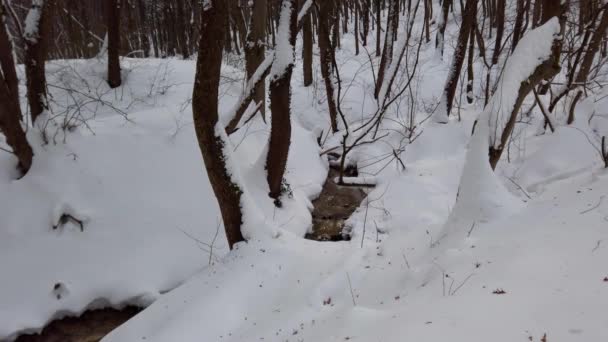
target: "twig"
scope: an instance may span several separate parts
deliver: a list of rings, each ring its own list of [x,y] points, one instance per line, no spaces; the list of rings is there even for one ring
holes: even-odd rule
[[[455,295],[458,290],[475,274],[473,273],[472,273],[464,279],[459,286],[455,288],[451,295]]]
[[[408,261],[406,256],[405,253],[402,253],[403,258],[408,269],[412,269],[411,268]]]
[[[354,294],[350,277],[348,272],[346,273],[349,286],[351,296],[352,300],[354,306],[356,306],[356,303]]]
[[[475,221],[474,221],[471,226],[470,230],[468,232],[467,237],[470,237],[473,230],[474,230],[476,223]]]
[[[579,213],[580,215],[585,214],[599,207],[600,206],[602,201],[605,196],[606,195],[601,195],[603,196],[600,196],[598,203],[594,206],[590,208]]]

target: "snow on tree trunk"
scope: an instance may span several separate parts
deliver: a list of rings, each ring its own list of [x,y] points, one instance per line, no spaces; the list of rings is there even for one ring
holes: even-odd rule
[[[469,228],[471,224],[507,213],[519,207],[521,203],[506,189],[494,173],[488,159],[488,152],[492,146],[496,148],[500,143],[499,134],[503,131],[514,110],[520,106],[522,101],[522,88],[530,88],[537,84],[548,74],[545,70],[555,68],[552,53],[553,46],[559,40],[560,26],[558,19],[554,18],[542,26],[531,31],[522,38],[513,54],[507,62],[502,77],[498,83],[498,87],[485,109],[479,117],[467,153],[455,205],[449,216],[445,229],[445,233],[461,228]]]

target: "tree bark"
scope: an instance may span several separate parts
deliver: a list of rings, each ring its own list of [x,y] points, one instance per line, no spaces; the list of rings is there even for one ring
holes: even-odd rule
[[[303,66],[304,86],[307,87],[311,85],[313,81],[313,70],[312,66],[313,58],[313,34],[312,29],[311,14],[307,14],[304,19],[303,30]]]
[[[25,63],[27,91],[27,96],[31,114],[32,122],[34,122],[48,107],[45,71],[45,63],[47,54],[48,42],[48,33],[50,26],[50,10],[53,4],[51,0],[44,1],[41,0],[33,2],[28,13],[24,35],[25,45]]]
[[[394,48],[394,33],[395,25],[393,24],[399,17],[399,13],[398,8],[399,5],[398,0],[389,0],[389,9],[387,23],[387,29],[385,33],[385,41],[384,46],[382,51],[382,55],[378,72],[377,79],[374,96],[377,100],[384,80],[386,69],[391,65],[393,56]]]
[[[331,69],[334,51],[329,38],[329,19],[329,15],[332,10],[333,4],[333,0],[321,0],[318,13],[318,41],[320,60],[321,73],[324,80],[326,91],[327,100],[330,118],[331,128],[333,132],[338,132],[337,117],[337,108],[335,96],[334,84]]]
[[[448,19],[449,9],[452,4],[452,0],[443,0],[442,4],[441,19],[437,24],[438,30],[436,36],[436,41],[435,46],[437,51],[443,56],[444,48],[444,37]]]
[[[282,60],[286,57],[279,53],[275,54],[275,58],[269,86],[272,116],[270,138],[266,162],[267,176],[270,197],[275,199],[275,205],[281,206],[280,197],[282,193],[282,186],[288,157],[291,135],[291,117],[290,113],[291,97],[291,80],[295,59],[295,46],[297,34],[297,0],[283,0],[282,4],[279,31],[288,33],[287,39],[282,35],[277,42],[277,50],[284,51],[291,50],[291,60]]]
[[[4,5],[0,2],[0,109],[0,132],[4,133],[7,143],[12,149],[18,160],[18,167],[23,174],[27,173],[31,167],[33,156],[33,152],[21,125],[22,115],[19,103],[18,82],[13,56],[13,52],[12,45],[3,20],[5,16],[5,10]]]
[[[111,88],[119,87],[122,84],[119,58],[120,40],[120,5],[118,0],[107,0],[107,5],[106,18],[108,37],[108,83]]]
[[[244,49],[245,51],[247,78],[250,79],[263,61],[265,57],[266,15],[267,17],[267,5],[266,0],[254,0],[251,9],[252,14],[249,26],[249,31],[247,37],[247,42]],[[265,118],[265,82],[259,82],[255,89],[254,101],[256,104],[260,104],[260,111]]]
[[[475,20],[477,5],[477,0],[467,0],[461,26],[458,37],[457,44],[453,58],[451,67],[445,84],[442,102],[444,101],[446,107],[437,109],[438,111],[434,121],[441,123],[447,123],[447,119],[451,111],[456,92],[458,80],[461,72],[466,52],[467,44]],[[443,110],[443,114],[439,112]]]
[[[224,0],[208,0],[201,13],[201,32],[192,104],[194,124],[199,144],[208,176],[219,205],[229,246],[231,250],[234,244],[244,240],[241,230],[242,222],[241,202],[242,190],[232,177],[233,175],[226,165],[227,156],[225,136],[223,129],[218,123],[218,96],[222,58],[222,53],[225,38],[227,10]]]

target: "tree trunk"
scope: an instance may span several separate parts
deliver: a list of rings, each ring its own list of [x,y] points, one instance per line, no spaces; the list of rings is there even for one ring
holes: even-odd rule
[[[269,185],[269,196],[275,199],[275,205],[281,206],[280,197],[282,193],[282,185],[288,157],[291,135],[290,109],[291,99],[291,80],[295,59],[295,46],[297,34],[297,0],[283,0],[282,4],[279,31],[287,33],[279,36],[277,40],[277,51],[290,51],[290,58],[285,54],[276,53],[270,77],[270,106],[272,113],[272,124],[266,164],[268,185]]]
[[[381,0],[374,0],[376,20],[375,19],[376,27],[376,56],[379,57],[381,56],[381,50],[382,52],[381,43],[381,33],[382,29],[381,20]]]
[[[0,52],[0,94],[0,132],[4,133],[7,143],[12,149],[18,160],[18,167],[23,174],[27,173],[31,167],[33,156],[33,151],[26,137],[21,125],[22,115],[19,103],[18,84],[18,80],[12,53],[13,53],[12,45],[5,26],[4,22],[1,18],[5,17],[5,10],[4,5],[0,2]]]
[[[383,50],[377,77],[377,81],[374,95],[375,99],[378,99],[379,93],[381,88],[384,81],[385,73],[387,68],[391,65],[393,56],[394,48],[394,32],[395,26],[393,22],[399,19],[399,10],[398,12],[399,5],[398,0],[390,0],[389,7],[388,17],[387,22],[387,29],[385,35],[385,42]]]
[[[107,0],[107,6],[106,18],[108,37],[108,83],[111,88],[115,88],[120,86],[122,82],[121,79],[121,75],[119,58],[120,40],[120,5],[118,0]]]
[[[222,51],[224,44],[226,26],[227,10],[224,0],[208,0],[201,13],[201,31],[195,81],[193,92],[192,104],[194,124],[199,144],[208,176],[219,205],[229,246],[231,250],[234,244],[244,240],[241,230],[242,220],[241,203],[242,190],[232,177],[234,171],[229,170],[226,163],[227,157],[225,135],[223,129],[218,123],[218,95],[222,58]]]
[[[462,23],[459,33],[457,43],[450,70],[444,88],[442,99],[443,108],[438,108],[434,117],[434,121],[440,123],[446,123],[451,110],[456,92],[458,80],[460,75],[466,52],[467,44],[475,20],[477,5],[477,0],[467,0]]]
[[[452,0],[443,0],[442,5],[442,10],[440,20],[437,24],[438,30],[436,36],[436,42],[435,46],[440,55],[443,56],[444,48],[444,37],[448,19],[449,9],[452,4]]]
[[[580,86],[586,84],[596,55],[600,49],[602,40],[604,39],[608,26],[608,6],[603,11],[602,18],[592,37],[582,62],[576,78],[575,83]],[[573,101],[567,121],[568,125],[574,123],[574,108],[582,95],[582,90],[579,90],[575,96],[576,101]]]
[[[331,128],[333,132],[338,132],[337,117],[337,109],[333,79],[331,70],[334,53],[329,37],[329,15],[332,10],[333,4],[333,0],[322,0],[319,8],[318,19],[318,44],[319,48],[321,73],[324,80],[330,118]]]
[[[249,31],[247,37],[247,42],[244,49],[245,51],[247,78],[250,79],[263,61],[265,57],[265,45],[266,27],[267,5],[266,0],[254,0],[251,9],[252,14],[249,26]],[[255,94],[253,99],[256,105],[260,105],[260,111],[265,118],[265,82],[259,82],[255,90]]]
[[[511,51],[514,51],[516,47],[523,32],[523,28],[524,14],[526,10],[525,5],[525,0],[517,0],[516,17],[513,32],[512,48]]]
[[[533,73],[529,76],[527,80],[521,83],[513,108],[510,108],[510,116],[502,132],[499,140],[492,141],[489,151],[489,157],[492,170],[496,167],[504,150],[508,143],[515,125],[520,108],[525,98],[541,81],[552,78],[559,73],[561,69],[559,55],[558,53],[561,49],[563,32],[563,28],[565,24],[565,11],[567,7],[563,6],[558,14],[560,20],[560,24],[562,28],[560,34],[554,37],[553,43],[551,48],[552,52],[550,56],[536,67]]]
[[[311,18],[311,14],[307,14],[304,18],[303,31],[303,66],[304,82],[304,86],[307,87],[311,85],[313,81],[313,69],[312,65],[313,59],[313,34]]]
[[[26,19],[26,25],[24,33],[25,47],[25,64],[28,102],[30,107],[32,122],[35,122],[39,115],[48,109],[45,70],[45,64],[47,53],[47,45],[48,33],[50,26],[50,11],[53,4],[51,0],[33,2]]]
[[[474,29],[475,23],[470,29],[469,42],[468,58],[467,67],[467,79],[466,92],[467,102],[471,105],[474,101],[474,70],[473,66],[474,60],[475,35]],[[473,19],[476,21],[476,18]]]

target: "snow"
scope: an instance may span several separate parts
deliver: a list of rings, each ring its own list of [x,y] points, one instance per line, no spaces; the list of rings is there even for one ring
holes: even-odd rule
[[[30,8],[25,19],[24,33],[24,38],[32,43],[36,43],[39,36],[39,25],[44,5],[44,0],[33,0]]]
[[[302,87],[301,56],[297,52],[292,83],[292,136],[286,177],[292,193],[278,210],[268,196],[264,167],[270,127],[258,116],[227,137],[219,124],[215,133],[223,138],[231,177],[243,187],[244,234],[249,240],[228,251],[217,204],[208,181],[192,123],[190,104],[195,61],[140,59],[122,59],[124,85],[115,91],[106,88],[104,62],[96,59],[53,61],[46,65],[54,124],[45,127],[49,143],[44,145],[39,128],[29,127],[28,137],[35,151],[34,164],[27,176],[17,181],[14,156],[0,152],[0,340],[11,340],[19,333],[37,331],[54,318],[79,314],[88,308],[139,305],[148,307],[104,338],[103,342],[162,341],[446,341],[540,341],[546,333],[547,341],[604,341],[608,336],[608,288],[606,262],[608,258],[608,176],[596,150],[599,136],[608,135],[605,93],[591,96],[578,105],[575,124],[566,128],[559,120],[556,132],[538,135],[536,129],[543,119],[538,108],[515,127],[513,144],[493,174],[486,156],[493,132],[501,128],[513,102],[513,92],[550,48],[556,22],[550,22],[524,36],[515,55],[510,57],[494,98],[480,117],[480,105],[455,104],[461,118],[444,125],[427,124],[443,89],[448,64],[434,58],[434,41],[421,48],[419,75],[413,79],[412,92],[389,107],[377,134],[384,139],[354,148],[346,162],[358,165],[359,176],[346,181],[375,183],[359,207],[345,222],[352,241],[319,242],[302,239],[311,226],[312,200],[320,194],[330,164],[323,152],[339,144],[343,132],[327,136],[329,121],[321,77],[309,88]],[[365,53],[355,56],[352,34],[345,34],[337,57],[343,88],[341,105],[352,130],[360,126],[375,112],[373,72]],[[220,123],[228,122],[243,94],[245,73],[225,64],[220,92]],[[458,27],[449,23],[444,41],[449,42],[457,35]],[[408,69],[398,70],[397,81],[407,80]],[[75,221],[62,219],[65,213],[83,222],[83,232]],[[481,59],[475,59],[476,75],[483,75]],[[63,123],[78,125],[69,131],[60,129]],[[419,32],[421,19],[417,19],[412,32]],[[445,54],[449,57],[454,48],[446,44]],[[478,83],[472,93],[482,94]],[[374,34],[367,43],[374,47]],[[565,115],[558,107],[556,117]],[[479,120],[471,137],[474,120]]]
[[[215,262],[228,251],[218,208],[206,175],[192,124],[190,107],[182,105],[191,97],[194,67],[193,61],[124,59],[123,67],[127,72],[125,88],[109,92],[104,81],[104,63],[95,59],[87,61],[60,61],[47,64],[50,85],[63,86],[69,84],[89,95],[85,88],[91,87],[91,94],[105,94],[102,98],[129,112],[126,119],[106,106],[93,103],[85,106],[93,114],[85,118],[89,127],[81,126],[73,132],[50,131],[51,143],[44,146],[37,131],[31,128],[27,134],[36,155],[31,171],[22,180],[15,180],[12,171],[13,157],[5,153],[0,154],[0,190],[0,272],[3,282],[0,300],[0,339],[9,338],[19,331],[32,331],[40,328],[53,318],[79,313],[90,307],[109,306],[119,307],[128,304],[148,305],[166,291],[172,289],[208,264],[209,246],[218,230],[211,260]],[[272,216],[272,201],[265,206],[259,203],[268,222],[277,226],[289,224],[288,230],[303,235],[310,225],[309,199],[317,195],[325,178],[326,166],[319,157],[315,137],[294,120],[293,149],[306,160],[289,159],[287,177],[293,189],[293,200],[286,201],[285,210]],[[239,160],[253,162],[252,156],[258,156],[267,140],[267,133],[258,130],[265,125],[259,121],[257,132],[239,132],[231,136]],[[227,82],[223,87],[222,111],[228,111],[242,90]],[[64,212],[83,221],[84,231],[71,220],[52,230]],[[53,286],[59,282],[65,284],[70,293],[58,300],[53,294]],[[71,99],[66,92],[51,86],[53,97],[71,103]],[[73,69],[87,81],[86,85],[79,83],[80,78],[69,78]],[[256,192],[258,203],[269,191],[261,189]],[[247,169],[248,162],[239,166]]]
[[[270,75],[270,79],[279,79],[294,63],[295,56],[294,47],[290,41],[292,31],[291,26],[292,12],[296,10],[292,8],[293,2],[290,0],[283,0],[281,7],[280,16],[276,39],[276,46],[274,54],[274,60],[271,68]]]

